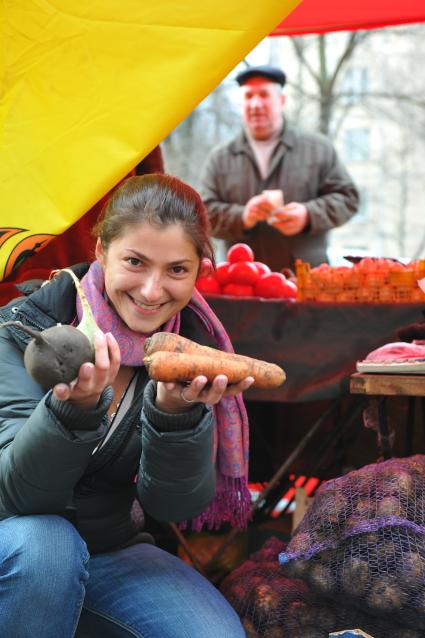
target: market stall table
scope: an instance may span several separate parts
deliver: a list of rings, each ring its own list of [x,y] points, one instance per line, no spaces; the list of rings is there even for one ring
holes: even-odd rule
[[[379,397],[379,403],[378,422],[381,439],[381,446],[384,459],[389,459],[392,455],[386,407],[387,397],[391,396],[408,397],[408,404],[406,431],[406,444],[405,453],[408,457],[412,452],[412,443],[414,423],[415,405],[417,399],[422,405],[422,418],[424,427],[425,407],[425,375],[410,374],[356,373],[351,376],[350,383],[350,392],[357,395]]]
[[[252,401],[303,402],[330,399],[349,394],[349,377],[356,369],[356,361],[364,358],[371,351],[389,342],[397,341],[397,330],[411,323],[424,321],[425,303],[393,304],[326,304],[218,296],[210,296],[206,299],[226,328],[236,352],[279,364],[285,371],[288,378],[280,388],[268,390],[252,388],[245,393],[245,398]]]

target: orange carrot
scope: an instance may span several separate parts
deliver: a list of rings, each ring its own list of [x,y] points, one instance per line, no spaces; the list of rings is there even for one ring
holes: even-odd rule
[[[178,334],[167,332],[157,332],[145,340],[144,347],[145,354],[148,355],[158,351],[164,351],[184,353],[192,354],[199,353],[199,349],[204,347],[199,344],[184,337]]]
[[[192,354],[164,351],[157,351],[145,357],[144,361],[150,377],[158,381],[171,382],[182,382],[191,381],[197,376],[204,375],[210,382],[219,374],[226,375],[230,384],[238,383],[250,375],[254,378],[254,385],[261,388],[270,388],[280,386],[285,379],[285,372],[278,366],[247,357],[241,360],[228,353],[223,353],[217,350],[211,349],[216,353],[214,357],[209,354]],[[220,356],[224,354],[228,356]]]
[[[194,354],[224,358],[233,361],[239,361],[244,362],[251,366],[255,365],[258,369],[258,375],[262,374],[262,370],[268,366],[272,366],[276,374],[278,369],[282,370],[276,365],[244,355],[222,351],[212,347],[204,346],[182,336],[178,334],[166,332],[158,332],[145,340],[144,349],[146,355],[150,355],[158,351],[163,351],[190,354]]]

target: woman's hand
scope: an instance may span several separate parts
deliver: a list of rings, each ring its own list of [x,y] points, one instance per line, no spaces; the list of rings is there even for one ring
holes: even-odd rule
[[[201,403],[212,405],[217,403],[225,396],[233,396],[248,389],[254,382],[254,377],[247,377],[237,384],[228,385],[228,378],[224,375],[217,375],[211,384],[205,376],[197,376],[190,384],[186,385],[178,383],[169,383],[157,382],[157,389],[156,406],[163,411],[171,413],[176,413],[185,411],[189,408],[190,404],[197,403]]]
[[[120,367],[120,350],[117,342],[111,333],[105,333],[97,331],[94,338],[95,354],[95,364],[88,362],[83,364],[80,368],[78,377],[68,385],[62,383],[58,384],[53,388],[53,392],[57,399],[63,401],[68,400],[77,406],[82,409],[92,409],[96,407],[103,391],[107,386],[112,384],[116,377]]]

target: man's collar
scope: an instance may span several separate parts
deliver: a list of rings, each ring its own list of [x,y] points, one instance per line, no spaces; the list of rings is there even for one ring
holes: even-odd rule
[[[249,151],[251,148],[247,137],[245,131],[242,131],[239,136],[236,137],[230,145],[230,150],[235,154]],[[279,137],[278,145],[281,144],[288,148],[292,148],[295,142],[295,135],[293,131],[289,126],[286,121],[284,121],[282,130]]]

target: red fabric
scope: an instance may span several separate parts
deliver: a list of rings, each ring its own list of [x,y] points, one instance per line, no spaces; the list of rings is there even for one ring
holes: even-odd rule
[[[31,279],[47,279],[51,271],[58,268],[66,267],[72,264],[90,260],[94,249],[94,240],[91,236],[91,229],[102,207],[103,199],[66,231],[52,240],[40,251],[33,256],[27,258],[23,264],[10,276],[0,283],[0,306],[8,303],[11,299],[20,295],[19,291],[15,287],[15,283]]]
[[[406,360],[410,359],[425,358],[425,345],[421,343],[392,342],[380,347],[370,352],[365,358],[366,361],[379,362],[393,362]]]
[[[63,233],[57,236],[32,257],[27,257],[20,267],[7,278],[0,283],[0,307],[21,294],[15,287],[16,283],[32,279],[47,279],[52,270],[63,268],[81,262],[92,261],[94,257],[95,240],[91,233],[93,227],[113,189],[112,189],[82,217]],[[156,172],[164,173],[164,166],[161,149],[158,144],[126,177],[133,175],[139,175]]]
[[[341,2],[341,0],[303,0],[292,13],[275,28],[270,35],[274,36],[283,35],[298,35],[316,33],[324,33],[330,31],[368,29],[400,24],[421,22],[425,22],[425,3],[421,0],[376,0],[372,2],[368,0],[358,0],[354,2]]]
[[[31,257],[26,258],[24,262],[10,276],[0,283],[0,307],[21,294],[15,287],[16,283],[31,279],[47,279],[52,270],[66,267],[73,264],[92,260],[94,255],[95,240],[90,233],[110,193],[107,193],[100,201],[63,233],[55,237],[41,250]]]

